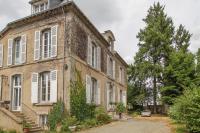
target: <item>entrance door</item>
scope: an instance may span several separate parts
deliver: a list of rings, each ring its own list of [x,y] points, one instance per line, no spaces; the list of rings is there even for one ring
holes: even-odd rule
[[[17,75],[13,76],[12,80],[13,88],[12,86],[13,90],[12,88],[13,95],[12,100],[12,110],[15,111],[21,111],[21,76],[20,75]]]

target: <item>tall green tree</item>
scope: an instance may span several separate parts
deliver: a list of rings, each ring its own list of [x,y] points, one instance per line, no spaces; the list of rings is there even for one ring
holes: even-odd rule
[[[181,24],[178,29],[177,29],[175,34],[174,37],[175,48],[177,51],[182,50],[185,52],[188,52],[189,51],[188,47],[190,46],[190,39],[192,35],[189,31],[185,29],[185,27]]]
[[[189,53],[190,39],[192,35],[193,34],[190,34],[188,30],[187,31],[183,25],[180,25],[176,31],[174,35],[173,44],[174,44],[174,48],[172,52],[169,57],[169,61],[167,66],[165,67],[163,75],[164,82],[164,86],[163,86],[161,91],[162,95],[162,99],[164,102],[165,103],[170,105],[173,104],[174,101],[176,97],[182,95],[185,88],[187,88],[192,84],[194,79],[195,79],[195,57],[190,51]]]
[[[152,6],[151,6],[145,19],[143,19],[146,25],[144,29],[141,29],[137,36],[139,40],[138,47],[139,45],[139,50],[136,55],[135,59],[135,63],[136,67],[140,68],[140,72],[143,72],[143,75],[148,83],[146,87],[148,88],[151,87],[153,91],[153,93],[154,113],[156,113],[158,91],[162,82],[162,78],[163,68],[165,66],[168,64],[168,57],[172,50],[172,43],[173,39],[174,29],[173,23],[171,18],[167,16],[167,15],[164,11],[164,6],[160,5],[159,1]]]

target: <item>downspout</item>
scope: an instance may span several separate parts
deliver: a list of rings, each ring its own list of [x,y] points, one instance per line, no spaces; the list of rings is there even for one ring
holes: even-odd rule
[[[62,9],[65,21],[64,19],[64,38],[63,53],[63,64],[62,73],[63,87],[63,100],[62,98],[64,104],[65,102],[65,46],[67,45],[66,42],[66,16],[63,6]]]

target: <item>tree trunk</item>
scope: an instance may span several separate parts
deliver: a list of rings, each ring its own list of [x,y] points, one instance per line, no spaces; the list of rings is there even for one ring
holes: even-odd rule
[[[157,112],[157,89],[156,80],[156,76],[154,76],[153,83],[153,113],[156,114]]]

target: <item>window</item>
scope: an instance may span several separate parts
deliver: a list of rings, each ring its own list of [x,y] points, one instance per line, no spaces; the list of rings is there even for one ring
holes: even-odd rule
[[[108,54],[107,56],[107,72],[108,76],[112,77],[111,78],[115,79],[115,62]]]
[[[40,91],[41,102],[49,102],[50,100],[50,72],[43,72],[45,73],[41,73],[39,79],[40,77],[40,88],[41,86]]]
[[[122,83],[123,83],[124,77],[124,71],[122,67],[119,67],[119,82]]]
[[[122,104],[123,100],[123,92],[124,91],[120,90],[120,95],[119,93],[120,97],[120,101]]]
[[[7,55],[8,53],[7,58],[7,65],[16,65],[21,64],[26,62],[26,35],[23,35],[14,39],[8,39],[8,50]]]
[[[97,85],[97,80],[95,78],[91,78],[91,102],[96,104],[97,102],[97,94],[98,96],[97,91],[98,91],[97,88],[98,90]]]
[[[40,115],[39,122],[40,126],[42,127],[47,126],[48,122],[48,115],[44,114],[45,115]]]
[[[47,9],[48,9],[48,3],[43,3],[39,4],[33,5],[33,13],[38,13],[43,11]]]
[[[16,75],[12,77],[12,110],[16,111],[20,111],[21,107],[21,75]]]
[[[110,99],[109,103],[113,103],[114,102],[113,98],[114,100],[113,92],[114,94],[112,85],[110,85],[110,86],[109,90],[110,88],[109,93],[109,101]]]
[[[51,56],[51,30],[49,29],[50,30],[45,30],[42,34],[42,43],[41,47],[42,51],[42,58],[44,59],[52,57]]]
[[[94,44],[92,44],[92,65],[95,69],[97,66],[97,46]]]
[[[13,57],[14,61],[13,59],[14,64],[19,64],[20,62],[20,51],[21,45],[20,44],[21,40],[20,36],[18,39],[17,37],[14,41],[14,48],[13,46],[14,50],[14,59]]]
[[[3,67],[3,44],[0,44],[0,67]]]
[[[57,70],[53,70],[49,72],[48,71],[40,73],[32,73],[32,77],[31,92],[31,100],[33,104],[42,103],[56,103],[57,101]]]

